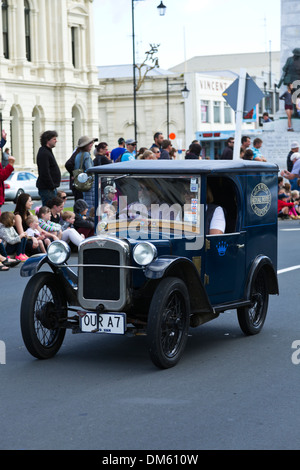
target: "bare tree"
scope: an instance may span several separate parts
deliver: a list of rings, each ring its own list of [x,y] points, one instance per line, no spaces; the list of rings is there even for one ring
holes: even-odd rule
[[[145,79],[147,74],[152,70],[159,67],[158,58],[159,57],[155,57],[155,55],[158,51],[160,44],[150,44],[150,50],[145,52],[145,57],[144,61],[140,64],[135,66],[138,71],[138,80],[136,86],[136,91],[138,91],[142,85]],[[149,61],[151,65],[147,64]]]

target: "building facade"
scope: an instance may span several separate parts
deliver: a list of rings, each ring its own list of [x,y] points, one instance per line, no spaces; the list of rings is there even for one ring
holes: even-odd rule
[[[110,149],[116,146],[119,137],[134,138],[134,119],[132,65],[111,67],[95,66],[94,59],[93,0],[2,0],[0,10],[0,126],[7,131],[8,139],[7,144],[16,160],[16,168],[36,169],[35,163],[41,133],[49,129],[56,129],[59,135],[55,155],[61,168],[72,152],[80,136],[89,135],[107,142]],[[171,134],[174,147],[183,152],[196,137],[201,141],[204,157],[215,158],[221,153],[227,139],[235,130],[235,115],[224,99],[221,92],[234,81],[237,67],[244,67],[252,77],[258,77],[260,87],[267,91],[267,96],[257,109],[256,119],[244,123],[244,133],[259,127],[259,115],[266,110],[273,112],[275,106],[273,84],[278,77],[277,56],[274,52],[272,65],[267,56],[259,53],[194,58],[167,71],[155,68],[149,72],[137,93],[137,129],[138,147],[149,147],[153,141],[153,134],[159,130],[166,137]],[[185,84],[190,91],[188,98],[183,98],[182,89]]]
[[[146,76],[143,84],[137,93],[137,133],[138,147],[150,147],[153,142],[153,136],[155,132],[162,132],[166,139],[169,134],[173,134],[173,143],[176,148],[181,150],[185,144],[185,100],[182,95],[182,90],[184,86],[184,78],[180,75],[160,69],[153,69]],[[120,136],[126,139],[134,138],[133,76],[132,65],[98,67],[99,79],[101,90],[99,97],[99,135],[101,140],[106,141],[111,148],[116,145]]]
[[[40,134],[46,130],[55,129],[58,133],[58,142],[55,151],[56,158],[61,168],[69,157],[79,137],[86,134],[98,137],[98,105],[99,85],[97,77],[97,70],[94,64],[94,39],[92,13],[92,0],[2,0],[0,11],[0,125],[6,130],[8,137],[7,146],[16,160],[15,168],[35,168],[35,161],[40,142]]]

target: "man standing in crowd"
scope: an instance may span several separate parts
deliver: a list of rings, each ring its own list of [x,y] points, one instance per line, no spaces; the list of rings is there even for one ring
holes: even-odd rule
[[[170,152],[172,148],[172,144],[170,140],[163,140],[161,146],[161,153],[158,159],[170,159],[170,155],[169,152]]]
[[[153,147],[159,148],[157,149],[161,150],[162,143],[164,139],[163,134],[160,132],[156,132],[154,135],[154,142],[150,148],[151,151]]]
[[[298,141],[293,141],[291,144],[291,149],[289,153],[288,152],[287,161],[287,169],[290,173],[291,172],[293,167],[293,163],[291,157],[292,154],[299,151],[300,146]]]
[[[125,139],[121,137],[121,138],[118,139],[118,147],[114,148],[111,152],[111,159],[114,163],[116,161],[118,157],[124,153],[126,151],[125,146]]]
[[[41,146],[38,152],[37,157],[38,177],[36,185],[42,201],[42,205],[47,205],[47,201],[56,196],[58,187],[59,187],[61,180],[61,173],[52,150],[56,145],[58,135],[56,131],[45,131],[41,136],[40,140]]]
[[[291,185],[291,189],[294,190],[298,188],[297,184],[297,180],[300,176],[300,153],[298,152],[293,152],[290,158],[293,164],[293,166],[291,172],[287,170],[282,170],[281,172],[281,176],[282,176],[287,179],[288,179]]]
[[[241,140],[241,148],[245,151],[250,147],[251,143],[250,137],[246,136],[243,136]]]
[[[135,150],[137,142],[133,139],[129,139],[125,142],[127,150],[122,154],[121,158],[121,162],[135,160]]]
[[[221,156],[220,159],[230,160],[233,159],[234,137],[230,137],[227,141],[227,146],[225,147]]]

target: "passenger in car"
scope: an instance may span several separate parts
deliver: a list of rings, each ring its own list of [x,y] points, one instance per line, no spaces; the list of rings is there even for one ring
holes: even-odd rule
[[[213,193],[212,192],[210,186],[207,186],[207,196],[206,219],[206,228],[205,233],[210,235],[219,234],[225,234],[226,222],[225,215],[224,211],[222,207],[215,204],[214,203]]]

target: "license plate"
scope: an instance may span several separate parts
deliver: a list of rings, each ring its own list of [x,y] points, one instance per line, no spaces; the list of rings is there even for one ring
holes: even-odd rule
[[[81,331],[87,333],[95,333],[118,334],[125,334],[126,326],[126,313],[106,313],[100,314],[92,312],[87,312],[84,316],[80,318]]]

